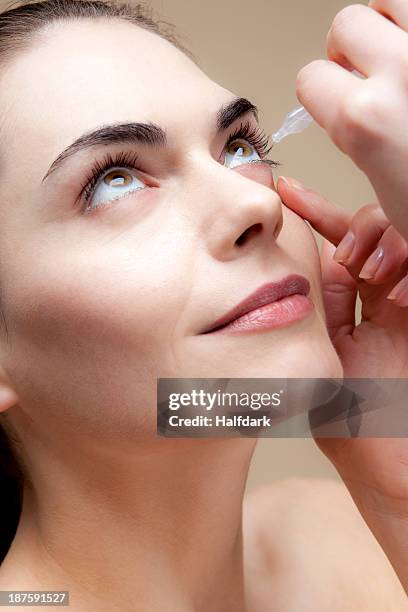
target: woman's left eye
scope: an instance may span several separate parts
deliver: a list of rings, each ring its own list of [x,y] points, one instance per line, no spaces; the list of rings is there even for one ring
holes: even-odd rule
[[[239,139],[227,144],[226,150],[224,164],[230,167],[230,168],[253,161],[261,160],[260,156],[253,145],[243,139]]]

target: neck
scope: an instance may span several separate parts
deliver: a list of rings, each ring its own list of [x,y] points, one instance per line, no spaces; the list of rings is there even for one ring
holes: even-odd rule
[[[256,442],[239,438],[224,440],[171,440],[161,438],[133,457],[126,454],[82,454],[77,448],[61,461],[61,454],[41,458],[42,471],[34,469],[31,486],[25,488],[23,510],[15,539],[2,568],[3,576],[24,558],[31,582],[37,581],[37,585],[29,586],[25,575],[23,584],[19,587],[52,590],[51,583],[59,590],[70,590],[70,602],[80,604],[75,609],[134,609],[136,599],[138,609],[157,611],[200,612],[205,610],[245,612],[242,528],[242,503],[249,464]]]

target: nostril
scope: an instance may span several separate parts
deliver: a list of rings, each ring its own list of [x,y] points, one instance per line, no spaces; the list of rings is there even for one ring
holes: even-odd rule
[[[236,241],[236,245],[240,246],[246,242],[251,236],[256,234],[260,232],[262,229],[262,225],[261,223],[257,223],[246,229],[239,237]]]

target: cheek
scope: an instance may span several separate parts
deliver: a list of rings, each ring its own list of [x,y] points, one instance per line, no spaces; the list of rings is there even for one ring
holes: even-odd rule
[[[18,262],[30,273],[20,282],[14,282],[8,293],[6,308],[9,325],[11,351],[7,365],[18,393],[37,414],[49,418],[54,405],[61,420],[65,414],[101,433],[109,423],[110,431],[130,417],[128,424],[155,414],[155,378],[170,368],[176,337],[177,322],[189,295],[192,253],[170,244],[161,250],[152,246],[146,253],[113,241],[110,246],[80,255],[75,251],[68,257],[60,253],[58,257],[43,256],[33,261]],[[140,404],[145,408],[142,413],[135,408]]]
[[[40,269],[32,270],[28,284],[15,288],[12,298],[15,305],[13,316],[13,328],[17,336],[16,340],[24,338],[40,350],[51,343],[54,350],[60,349],[65,354],[76,354],[80,346],[104,346],[110,350],[128,344],[147,348],[158,344],[159,340],[168,337],[172,330],[183,302],[185,289],[188,281],[182,254],[166,258],[149,256],[149,265],[145,265],[137,258],[132,259],[120,251],[112,251],[92,260],[87,257],[86,264],[71,257],[69,263],[64,261],[57,265],[44,264]]]

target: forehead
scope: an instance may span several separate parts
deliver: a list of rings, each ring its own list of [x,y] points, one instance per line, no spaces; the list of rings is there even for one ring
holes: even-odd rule
[[[111,121],[152,121],[171,128],[201,122],[205,125],[220,106],[231,98],[231,94],[209,78],[187,57],[168,41],[135,25],[117,20],[82,20],[77,22],[59,23],[49,26],[28,51],[21,53],[3,74],[1,80],[1,107],[10,115],[2,120],[3,125],[12,124],[13,141],[41,137],[44,146],[56,142],[60,146],[92,127]]]

